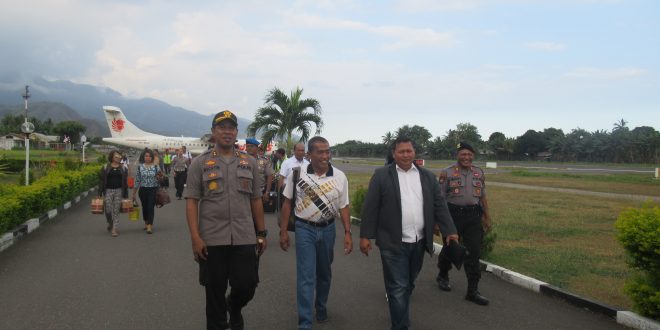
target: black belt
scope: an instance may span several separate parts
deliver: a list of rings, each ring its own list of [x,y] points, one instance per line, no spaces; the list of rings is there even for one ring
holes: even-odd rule
[[[481,206],[477,204],[473,205],[463,206],[450,203],[448,203],[448,207],[451,213],[452,212],[453,212],[461,214],[472,214],[477,212],[481,212]]]
[[[307,220],[297,217],[295,217],[296,221],[299,221],[308,224],[312,226],[319,227],[325,227],[333,223],[335,220],[334,218],[326,221],[311,221]]]

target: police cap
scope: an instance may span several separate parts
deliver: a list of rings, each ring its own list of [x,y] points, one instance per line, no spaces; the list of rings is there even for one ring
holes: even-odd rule
[[[227,110],[225,110],[218,112],[214,117],[212,123],[212,127],[213,127],[218,124],[225,120],[229,120],[235,125],[233,126],[237,126],[237,118],[231,111]]]
[[[259,141],[252,137],[246,139],[246,144],[250,144],[258,146],[260,144]]]

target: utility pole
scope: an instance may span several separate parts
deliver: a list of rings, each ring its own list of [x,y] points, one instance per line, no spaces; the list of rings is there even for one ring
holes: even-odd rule
[[[28,121],[28,99],[30,98],[29,87],[27,84],[25,87],[25,91],[22,96],[25,102],[25,122],[21,126],[21,130],[25,135],[26,160],[25,161],[25,185],[28,186],[29,184],[29,136],[34,130],[34,125]]]

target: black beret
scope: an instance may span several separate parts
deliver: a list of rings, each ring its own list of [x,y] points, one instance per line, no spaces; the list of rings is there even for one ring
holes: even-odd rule
[[[473,147],[469,144],[465,142],[461,142],[457,144],[457,152],[464,149],[470,150],[474,155],[476,153]]]

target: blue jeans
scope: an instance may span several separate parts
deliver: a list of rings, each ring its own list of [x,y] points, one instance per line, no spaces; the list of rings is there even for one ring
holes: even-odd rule
[[[296,220],[295,228],[296,263],[297,275],[297,291],[298,325],[299,329],[311,329],[313,312],[312,306],[313,300],[317,318],[324,319],[328,316],[326,308],[331,282],[331,266],[333,259],[333,251],[336,235],[335,222],[325,227],[316,227]],[[314,302],[314,294],[316,290],[316,299]]]
[[[408,329],[410,325],[409,311],[410,297],[414,288],[414,283],[422,267],[425,248],[425,240],[421,240],[416,243],[401,243],[400,249],[381,249],[380,251],[383,268],[383,272],[386,291],[388,298],[389,308],[392,326],[391,329]]]

